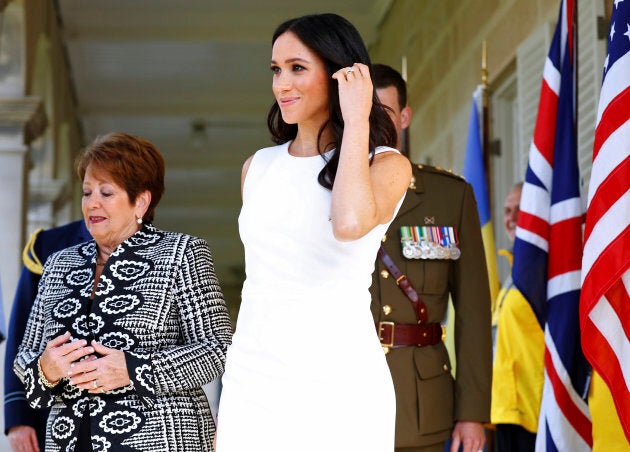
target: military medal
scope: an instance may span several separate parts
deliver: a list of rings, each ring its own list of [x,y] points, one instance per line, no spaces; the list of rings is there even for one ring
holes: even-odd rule
[[[450,257],[453,261],[459,259],[461,255],[461,251],[458,246],[459,242],[457,232],[454,227],[449,227],[449,238],[451,246],[450,249]]]
[[[427,227],[427,231],[429,239],[429,252],[427,256],[428,259],[439,259],[439,252],[438,248],[439,246],[437,232],[436,228],[433,226],[431,227]]]
[[[410,259],[414,258],[416,253],[415,248],[414,240],[412,235],[411,228],[407,226],[400,227],[402,253],[405,258]]]
[[[449,250],[447,246],[446,238],[444,234],[444,228],[440,227],[436,228],[437,241],[438,245],[437,250],[437,255],[439,259],[447,259],[449,255]]]
[[[451,251],[453,247],[453,241],[451,238],[451,227],[439,227],[440,238],[440,242],[441,246],[440,251],[440,259],[451,259]]]
[[[425,259],[429,257],[430,251],[430,244],[427,239],[423,239],[420,244],[419,249],[420,247],[420,258],[421,258]]]
[[[414,245],[410,242],[406,243],[408,244],[403,245],[402,252],[404,257],[408,259],[410,259],[415,258],[416,254],[416,250]]]
[[[461,254],[461,251],[456,247],[452,247],[450,251],[450,257],[452,260],[456,260],[460,258]]]
[[[429,252],[427,258],[430,259],[438,259],[438,250],[436,244],[432,242],[430,245]]]
[[[458,247],[458,239],[455,227],[441,226],[401,226],[400,229],[402,253],[405,258],[410,259],[440,259],[444,260],[449,259],[456,260],[461,256],[461,252]]]

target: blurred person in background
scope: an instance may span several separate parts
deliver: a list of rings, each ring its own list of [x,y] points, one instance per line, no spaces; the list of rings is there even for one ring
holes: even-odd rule
[[[510,277],[503,284],[498,296],[494,316],[496,327],[496,340],[493,373],[491,415],[492,423],[496,425],[495,442],[497,452],[534,452],[544,380],[544,333],[529,303],[517,288]],[[514,242],[522,188],[522,183],[515,184],[506,197],[504,205],[504,227],[510,242]],[[512,265],[512,251],[502,250],[500,254],[504,254]]]
[[[39,284],[43,270],[43,265],[51,254],[70,246],[85,242],[92,239],[82,219],[65,225],[45,230],[39,229],[32,234],[22,253],[23,266],[14,298],[9,322],[4,374],[4,409],[5,433],[13,450],[23,452],[43,451],[45,447],[45,432],[49,409],[36,410],[31,408],[26,401],[24,386],[13,370],[13,363],[23,338],[30,312],[36,297]]]

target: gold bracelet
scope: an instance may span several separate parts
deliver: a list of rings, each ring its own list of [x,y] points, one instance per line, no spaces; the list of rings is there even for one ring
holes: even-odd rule
[[[41,357],[37,359],[37,364],[38,376],[41,381],[45,387],[50,388],[52,389],[58,385],[60,380],[55,381],[57,382],[52,383],[46,378],[41,368],[40,361]]]

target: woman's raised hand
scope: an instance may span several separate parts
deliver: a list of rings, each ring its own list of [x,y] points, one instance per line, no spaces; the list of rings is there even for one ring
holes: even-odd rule
[[[347,125],[355,121],[359,123],[363,122],[367,124],[371,112],[373,96],[373,84],[370,75],[368,66],[361,63],[356,63],[349,67],[344,67],[333,74],[332,78],[338,80],[339,98],[340,106],[344,122]]]

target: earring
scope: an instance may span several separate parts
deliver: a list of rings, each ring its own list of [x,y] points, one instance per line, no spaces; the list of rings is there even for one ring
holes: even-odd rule
[[[143,221],[141,217],[139,217],[138,219],[137,217],[137,222],[139,225],[143,223]]]

